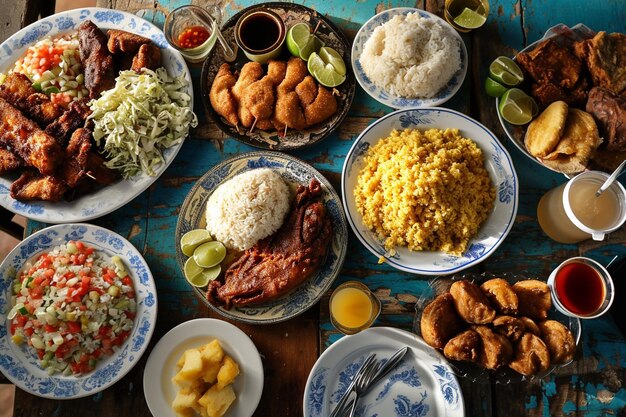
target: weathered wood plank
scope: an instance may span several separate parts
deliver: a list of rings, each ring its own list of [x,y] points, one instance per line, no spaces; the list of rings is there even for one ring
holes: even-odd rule
[[[0,14],[0,43],[25,26],[39,19],[37,18],[48,16],[54,12],[54,1],[40,0],[0,0],[0,10],[3,10]]]

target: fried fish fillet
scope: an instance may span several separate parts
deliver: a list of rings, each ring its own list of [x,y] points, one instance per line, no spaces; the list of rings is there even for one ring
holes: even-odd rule
[[[510,342],[505,336],[495,333],[487,326],[478,325],[471,328],[476,331],[480,337],[482,342],[483,348],[478,359],[478,363],[485,368],[494,370],[509,363],[510,360],[513,354],[513,348]]]
[[[145,68],[152,70],[154,70],[161,66],[161,51],[159,47],[151,43],[141,45],[137,53],[133,58],[131,66],[131,70],[139,73]]]
[[[0,174],[14,170],[23,167],[25,164],[23,160],[18,156],[14,153],[7,149],[0,147]]]
[[[496,311],[490,304],[487,298],[476,284],[466,280],[461,280],[453,283],[450,288],[450,293],[453,299],[454,305],[461,318],[468,323],[475,324],[486,324],[492,322],[496,315]]]
[[[444,354],[448,359],[460,361],[477,362],[479,358],[482,347],[482,342],[480,337],[477,332],[471,329],[468,329],[449,340],[446,344],[443,351]]]
[[[11,197],[20,201],[28,201],[37,200],[57,202],[61,199],[68,188],[64,181],[57,177],[47,175],[43,175],[33,170],[25,170],[17,180],[12,183],[10,191]]]
[[[121,53],[132,54],[137,53],[142,45],[151,43],[151,40],[142,36],[127,32],[122,30],[110,29],[106,35],[108,39],[107,46],[110,53],[115,54]]]
[[[425,342],[437,349],[443,349],[448,341],[461,329],[463,324],[456,311],[454,306],[452,297],[450,293],[444,293],[438,296],[425,307],[422,314],[420,322],[421,334]]]
[[[547,318],[547,313],[552,304],[550,290],[547,284],[541,281],[529,279],[516,282],[512,287],[519,299],[519,312],[521,315],[536,319],[542,320]]]
[[[59,117],[63,112],[63,108],[52,102],[46,94],[38,93],[34,88],[29,78],[25,74],[15,72],[8,75],[2,84],[0,84],[0,97],[7,101],[24,113],[24,115],[38,123],[41,127],[45,127]]]
[[[115,66],[111,55],[107,48],[107,41],[106,37],[100,29],[90,20],[86,20],[78,28],[80,58],[84,68],[84,81],[85,87],[89,90],[91,98],[98,98],[101,92],[113,88],[115,84]]]
[[[231,72],[228,64],[224,63],[220,67],[212,84],[209,95],[211,105],[216,112],[227,120],[232,126],[238,126],[239,122],[237,111],[237,101],[232,91],[232,89],[236,83],[236,78]]]
[[[247,62],[242,68],[234,86],[232,88],[232,93],[238,104],[238,118],[242,125],[247,128],[251,127],[254,122],[254,117],[247,107],[243,103],[245,92],[248,86],[263,77],[263,68],[258,62]]]
[[[497,311],[502,314],[517,314],[518,308],[518,297],[511,287],[511,285],[505,280],[501,278],[494,278],[483,283],[480,287],[483,292]]]
[[[576,349],[576,345],[572,333],[566,326],[559,322],[554,320],[546,320],[538,323],[538,325],[541,331],[541,336],[549,351],[553,363],[557,364],[561,364],[569,362],[573,360]]]
[[[547,370],[550,365],[550,354],[546,345],[542,339],[527,331],[515,345],[515,355],[513,359],[509,364],[510,368],[523,375],[530,376]]]
[[[561,87],[570,89],[576,85],[582,72],[582,64],[578,58],[568,49],[560,45],[551,39],[547,39],[538,44],[533,50],[519,53],[516,58],[521,67],[539,84],[555,84]]]

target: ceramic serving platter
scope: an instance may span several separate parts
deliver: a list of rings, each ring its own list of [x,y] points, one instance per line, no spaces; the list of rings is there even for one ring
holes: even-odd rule
[[[459,112],[444,108],[424,108],[399,110],[389,114],[376,121],[363,131],[354,143],[345,160],[342,175],[342,196],[349,223],[357,237],[374,255],[400,270],[425,275],[440,275],[451,274],[482,262],[494,252],[506,237],[513,225],[518,205],[518,181],[516,172],[508,152],[488,129],[473,119]],[[466,252],[460,256],[454,256],[443,252],[431,251],[411,251],[404,247],[396,247],[396,254],[390,255],[384,246],[384,242],[363,224],[362,217],[357,210],[353,192],[356,186],[358,176],[363,164],[363,157],[369,148],[383,138],[388,137],[393,129],[403,130],[407,128],[425,130],[432,128],[442,129],[458,128],[461,136],[472,139],[482,151],[485,161],[485,166],[496,189],[496,197],[493,210],[474,238],[470,240]]]
[[[69,33],[76,30],[83,21],[91,19],[101,30],[120,29],[149,38],[162,49],[162,64],[173,77],[183,75],[189,84],[187,93],[191,96],[191,105],[193,109],[193,91],[191,78],[186,64],[179,52],[169,46],[162,31],[151,23],[133,14],[101,8],[83,8],[60,13],[42,19],[17,32],[0,45],[0,72],[6,73],[20,57],[24,55],[29,46],[46,37]],[[17,174],[3,174],[0,178],[0,205],[15,213],[31,219],[49,223],[67,223],[89,220],[109,213],[126,204],[147,189],[167,168],[174,159],[182,146],[182,142],[164,151],[164,163],[155,168],[156,176],[151,176],[141,173],[128,180],[122,180],[71,201],[49,202],[34,201],[30,202],[17,201],[10,196],[11,183],[17,178]]]
[[[135,366],[148,346],[155,327],[157,314],[157,294],[155,285],[150,269],[141,255],[130,242],[117,234],[104,228],[88,224],[66,224],[48,227],[31,235],[22,241],[5,259],[0,266],[0,309],[0,371],[18,387],[34,395],[55,399],[71,399],[95,394],[114,384]],[[103,252],[109,256],[118,255],[127,267],[134,284],[137,304],[137,314],[130,336],[115,354],[98,362],[95,370],[88,374],[77,376],[49,375],[40,367],[36,352],[24,344],[18,347],[11,340],[7,315],[11,308],[12,284],[13,279],[27,261],[70,240],[80,240],[89,246]]]
[[[293,197],[298,184],[308,185],[312,178],[316,178],[322,185],[323,193],[321,198],[331,218],[333,229],[333,237],[326,260],[318,272],[301,285],[288,294],[273,301],[253,306],[241,307],[234,307],[228,310],[220,306],[215,306],[207,301],[205,290],[193,287],[194,292],[211,308],[223,316],[238,321],[257,324],[266,324],[284,321],[299,315],[315,304],[329,288],[339,273],[345,257],[348,239],[347,224],[340,200],[330,183],[315,168],[296,158],[279,152],[262,151],[238,155],[218,164],[201,177],[188,194],[181,208],[177,224],[174,243],[181,272],[180,279],[185,279],[182,274],[184,264],[187,258],[181,251],[179,242],[182,236],[191,229],[206,228],[205,212],[208,199],[214,190],[223,182],[241,173],[260,168],[270,168],[280,175],[290,187]]]
[[[358,370],[370,353],[376,353],[376,360],[386,360],[402,347],[408,346],[409,350],[397,367],[375,384],[358,402],[355,415],[361,417],[419,417],[434,416],[461,417],[465,416],[463,395],[455,375],[445,359],[416,335],[402,330],[386,327],[377,327],[368,329],[352,336],[346,336],[330,346],[320,357],[312,368],[306,383],[303,402],[304,417],[322,417],[330,414],[349,385]]]
[[[392,8],[376,15],[367,21],[359,30],[356,36],[352,47],[351,60],[354,71],[355,77],[362,88],[374,99],[383,104],[396,109],[432,107],[440,105],[451,99],[461,86],[466,76],[468,65],[468,57],[466,48],[462,38],[449,24],[439,17],[426,11],[415,8]],[[461,61],[461,66],[454,74],[448,83],[433,98],[407,98],[394,95],[375,85],[367,76],[364,71],[360,60],[365,44],[376,28],[387,22],[395,16],[408,14],[417,12],[423,18],[435,20],[445,27],[451,35],[459,41],[459,50]]]

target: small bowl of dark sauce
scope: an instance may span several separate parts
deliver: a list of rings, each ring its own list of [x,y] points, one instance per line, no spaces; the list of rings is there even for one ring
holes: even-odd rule
[[[240,17],[236,25],[235,30],[235,39],[238,45],[249,59],[256,62],[264,63],[279,56],[286,37],[286,29],[283,20],[273,11],[263,8],[257,8],[249,11]]]
[[[599,263],[589,258],[581,257],[574,257],[563,262],[550,274],[547,283],[550,287],[555,307],[565,315],[582,319],[590,319],[599,317],[610,309],[614,296],[614,287],[612,279],[608,271]]]

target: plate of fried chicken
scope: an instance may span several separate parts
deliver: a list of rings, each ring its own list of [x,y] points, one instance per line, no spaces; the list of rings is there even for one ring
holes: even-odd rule
[[[526,81],[520,87],[536,100],[541,114],[527,126],[514,126],[505,121],[497,112],[501,123],[510,140],[526,155],[543,166],[566,175],[573,175],[586,169],[598,169],[612,172],[626,157],[626,46],[626,35],[622,33],[595,32],[581,23],[570,28],[561,23],[549,29],[542,38],[522,50],[514,58],[524,73]],[[547,134],[543,132],[545,125],[559,134]],[[537,152],[537,136],[541,139],[541,152]],[[555,111],[550,106],[556,103],[560,106],[560,111]],[[539,129],[538,134],[528,134]],[[496,109],[499,103],[499,98],[496,102]],[[544,115],[546,109],[550,110]]]
[[[492,382],[505,384],[543,378],[557,369],[570,364],[574,359],[581,335],[581,324],[579,319],[563,315],[552,305],[551,292],[544,279],[509,273],[499,274],[486,273],[480,274],[469,273],[437,278],[429,282],[429,290],[418,299],[413,329],[427,344],[441,352],[449,361],[457,376],[469,379],[474,382]]]
[[[116,87],[116,78],[123,72],[133,72],[139,76],[149,71],[164,71],[173,78],[179,77],[188,102],[188,112],[192,114],[193,98],[190,75],[182,55],[168,45],[160,29],[136,15],[100,8],[84,8],[61,13],[39,20],[10,37],[0,47],[0,87],[0,205],[13,212],[35,220],[51,223],[83,221],[104,215],[124,205],[149,187],[174,159],[184,140],[184,136],[162,153],[152,176],[142,171],[129,177],[107,165],[112,158],[94,138],[93,102]],[[52,68],[32,78],[46,60],[57,61],[60,68]],[[33,53],[38,60],[33,64]]]
[[[289,207],[280,227],[276,231],[245,250],[227,249],[226,259],[222,262],[220,275],[204,287],[191,286],[193,290],[204,303],[223,316],[236,321],[258,324],[267,324],[285,321],[302,313],[319,301],[338,275],[346,255],[348,235],[346,218],[339,197],[329,182],[314,168],[301,160],[282,153],[267,151],[258,151],[235,156],[218,164],[199,179],[190,191],[182,205],[177,224],[175,238],[179,266],[182,272],[188,259],[183,253],[179,244],[183,235],[191,230],[207,228],[207,205],[211,197],[219,191],[220,186],[252,171],[271,171],[279,176],[289,189]],[[238,210],[226,207],[227,215],[239,216]],[[255,198],[254,205],[259,203],[255,196],[242,198]],[[215,240],[217,235],[209,229]]]
[[[202,98],[209,116],[226,135],[249,145],[262,149],[287,150],[313,145],[330,135],[339,125],[347,114],[355,93],[355,79],[349,68],[344,82],[336,88],[327,88],[318,83],[307,71],[307,62],[290,55],[284,46],[283,51],[279,57],[263,65],[249,61],[241,50],[233,63],[226,62],[220,49],[214,48],[205,62],[201,76]],[[262,7],[275,13],[283,20],[287,29],[300,22],[306,22],[324,43],[338,52],[346,63],[350,62],[350,44],[341,31],[330,21],[313,10],[301,5],[286,3],[264,3]],[[234,46],[234,29],[239,18],[251,8],[246,8],[233,16],[222,26],[222,32],[226,40]]]

